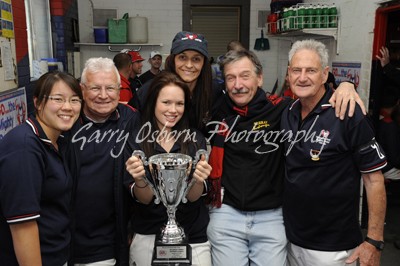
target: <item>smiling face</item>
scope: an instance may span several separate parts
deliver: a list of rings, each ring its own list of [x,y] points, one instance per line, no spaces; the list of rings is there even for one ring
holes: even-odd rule
[[[299,97],[301,100],[305,100],[314,102],[319,100],[325,92],[324,88],[324,84],[328,77],[329,67],[322,68],[320,58],[316,52],[311,50],[305,49],[301,49],[294,54],[288,68],[288,74],[290,85],[290,87],[295,95]]]
[[[157,125],[160,130],[165,128],[165,130],[169,131],[179,122],[183,115],[185,107],[185,102],[184,91],[178,85],[169,84],[162,88],[159,93],[156,103],[155,108],[155,116]]]
[[[201,72],[205,60],[204,56],[200,53],[196,51],[192,50],[186,50],[174,56],[175,70],[176,72],[184,82],[188,84],[191,89],[193,89]]]
[[[93,73],[87,73],[86,80],[86,84],[81,84],[83,94],[83,98],[85,102],[83,109],[86,116],[87,116],[93,120],[98,122],[106,120],[115,110],[117,108],[119,100],[119,92],[118,77],[114,71],[101,71]]]
[[[255,71],[255,67],[249,58],[245,57],[227,64],[224,67],[224,71],[226,87],[228,94],[230,98],[237,106],[241,107],[245,106],[252,100],[256,93],[258,88],[262,86],[263,79],[261,74],[257,75]]]
[[[149,59],[149,62],[152,68],[156,69],[160,69],[162,62],[162,57],[159,55],[155,55],[154,57]]]
[[[36,117],[46,134],[54,144],[61,132],[69,130],[72,126],[79,116],[81,108],[81,101],[79,97],[65,82],[60,80],[55,83],[49,95],[45,96],[49,99],[46,101],[42,101],[38,106],[35,98],[34,101],[37,111]]]

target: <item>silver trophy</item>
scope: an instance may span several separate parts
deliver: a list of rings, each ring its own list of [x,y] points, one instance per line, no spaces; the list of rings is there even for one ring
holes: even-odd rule
[[[148,166],[151,174],[151,180],[146,176],[145,180],[151,188],[155,197],[155,204],[163,203],[167,210],[168,218],[167,224],[161,230],[161,238],[156,240],[153,256],[152,265],[164,265],[168,264],[179,265],[191,265],[191,246],[187,243],[185,234],[183,229],[176,221],[175,215],[177,207],[181,202],[186,203],[187,201],[186,196],[195,181],[194,179],[190,180],[189,176],[192,171],[203,154],[208,162],[208,155],[207,150],[199,149],[196,154],[194,163],[191,157],[187,155],[178,153],[167,153],[151,156],[147,162],[144,152],[139,150],[135,150],[132,155],[140,158],[145,166]]]

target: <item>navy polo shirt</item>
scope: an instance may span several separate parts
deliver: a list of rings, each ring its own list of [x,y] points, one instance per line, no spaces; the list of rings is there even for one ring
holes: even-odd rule
[[[287,237],[293,243],[304,248],[325,251],[335,251],[346,250],[354,248],[362,242],[362,236],[359,225],[358,214],[361,173],[368,173],[382,169],[386,164],[386,158],[374,137],[374,131],[368,119],[362,113],[358,105],[352,118],[346,117],[343,121],[335,117],[334,109],[327,103],[333,92],[330,88],[326,88],[326,93],[311,113],[302,121],[301,116],[301,104],[298,99],[284,111],[281,122],[281,127],[285,134],[283,138],[284,142],[286,162],[286,171],[284,201],[284,219]],[[291,132],[293,136],[289,138]]]
[[[74,248],[74,255],[75,263],[86,263],[114,258],[116,221],[114,194],[114,173],[115,161],[111,155],[111,152],[116,144],[117,136],[110,133],[120,132],[118,124],[120,117],[118,110],[112,114],[108,120],[103,123],[95,123],[82,114],[79,122],[81,128],[86,125],[86,129],[74,133],[76,139],[86,137],[87,141],[80,151],[80,168],[79,176],[76,181],[76,187],[74,211],[75,217]],[[81,141],[76,144],[81,146]]]
[[[36,119],[32,117],[23,124],[10,131],[0,142],[0,230],[0,265],[18,265],[15,255],[9,225],[19,223],[36,220],[39,230],[40,246],[43,265],[62,265],[69,259],[69,252],[70,235],[69,226],[69,208],[72,185],[72,180],[68,171],[64,166],[63,160],[46,135]]]

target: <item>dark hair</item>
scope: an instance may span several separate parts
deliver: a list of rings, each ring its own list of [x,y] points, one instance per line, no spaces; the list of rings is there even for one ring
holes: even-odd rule
[[[195,87],[191,93],[192,111],[194,117],[190,119],[191,126],[192,126],[202,131],[204,131],[208,122],[210,118],[210,114],[212,105],[212,73],[210,61],[205,58],[204,63],[199,76],[197,79]],[[165,70],[169,71],[173,73],[177,74],[175,68],[175,55],[172,54],[167,57],[165,64]]]
[[[331,71],[330,73],[329,71],[328,76],[326,83],[332,83],[333,85],[333,89],[336,89],[337,87],[336,80],[335,82],[335,77]]]
[[[113,59],[113,61],[117,69],[120,70],[130,66],[132,61],[132,59],[130,55],[125,53],[120,53],[116,55],[115,55]]]
[[[35,112],[37,115],[37,106],[41,106],[42,102],[47,103],[48,99],[49,98],[45,97],[50,95],[54,86],[57,82],[62,81],[81,99],[83,98],[81,89],[79,84],[77,80],[71,75],[65,72],[55,71],[51,71],[53,72],[48,72],[42,75],[37,82],[34,90],[33,97],[36,99]]]
[[[160,72],[151,82],[146,98],[146,104],[142,111],[142,121],[145,123],[150,121],[151,128],[141,128],[142,136],[152,136],[155,131],[159,130],[156,120],[155,113],[155,109],[158,98],[161,90],[168,85],[175,85],[182,89],[184,93],[184,112],[181,119],[177,123],[172,129],[178,132],[182,132],[184,130],[189,130],[189,114],[191,105],[190,96],[190,91],[188,85],[179,78],[179,76],[173,73],[165,71]],[[145,153],[147,157],[155,154],[154,149],[155,141],[148,141],[144,140],[141,144],[141,148]],[[175,141],[181,144],[181,153],[187,153],[190,141],[186,140],[184,143],[183,139],[185,134],[181,134],[183,135]]]

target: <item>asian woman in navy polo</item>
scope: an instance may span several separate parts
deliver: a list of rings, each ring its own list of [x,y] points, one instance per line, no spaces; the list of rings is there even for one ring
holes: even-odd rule
[[[82,100],[82,93],[78,82],[71,75],[60,72],[50,72],[43,75],[37,82],[33,97],[34,101],[35,113],[24,123],[11,130],[0,142],[0,255],[0,265],[12,266],[17,265],[47,265],[51,266],[66,265],[69,255],[70,234],[69,229],[69,210],[72,182],[69,172],[66,168],[58,150],[58,141],[62,132],[70,129],[79,116]]]

